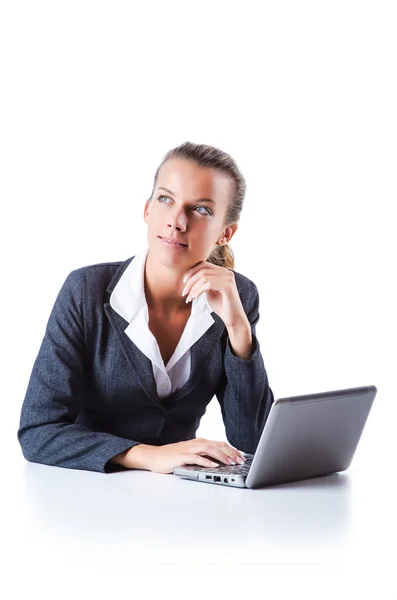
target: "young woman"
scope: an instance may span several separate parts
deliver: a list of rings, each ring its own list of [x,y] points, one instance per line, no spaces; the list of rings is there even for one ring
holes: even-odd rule
[[[155,175],[152,193],[144,207],[144,220],[148,228],[148,248],[125,261],[95,264],[70,271],[56,299],[30,378],[22,409],[18,437],[25,458],[29,461],[62,467],[105,472],[135,468],[170,474],[177,465],[218,466],[213,458],[227,464],[243,463],[244,453],[254,453],[274,399],[254,329],[259,319],[259,295],[255,284],[245,276],[234,271],[234,258],[228,244],[236,231],[246,189],[245,181],[233,159],[218,148],[186,142],[166,154]],[[219,402],[229,444],[195,437],[201,418],[214,394]]]

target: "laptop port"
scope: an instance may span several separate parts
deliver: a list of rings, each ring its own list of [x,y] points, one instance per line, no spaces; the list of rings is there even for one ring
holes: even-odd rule
[[[221,482],[221,477],[219,476],[214,476],[214,481],[219,482]]]
[[[207,474],[205,478],[208,479],[212,479],[212,476],[208,475]]]
[[[224,482],[227,483],[228,483],[228,479],[226,478],[224,478]]]

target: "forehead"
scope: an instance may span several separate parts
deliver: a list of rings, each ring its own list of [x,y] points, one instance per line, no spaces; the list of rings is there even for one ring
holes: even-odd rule
[[[232,188],[232,182],[230,177],[209,167],[202,167],[198,165],[193,161],[179,158],[173,158],[166,161],[160,169],[157,178],[156,187],[165,186],[177,196],[185,196],[194,200],[202,197],[211,198],[218,204],[226,204],[229,200]]]

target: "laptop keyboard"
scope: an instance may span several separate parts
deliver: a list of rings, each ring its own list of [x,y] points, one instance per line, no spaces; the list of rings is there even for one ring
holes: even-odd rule
[[[216,462],[221,466],[217,467],[211,468],[195,466],[193,470],[197,470],[204,471],[209,473],[236,474],[242,474],[247,475],[253,460],[253,456],[251,457],[247,456],[244,464],[230,465],[226,465],[214,458],[210,458],[214,462]]]

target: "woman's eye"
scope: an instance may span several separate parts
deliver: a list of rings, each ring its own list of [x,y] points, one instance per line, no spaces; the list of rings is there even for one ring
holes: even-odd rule
[[[199,207],[195,207],[195,209],[200,208],[198,209],[203,209],[207,212],[199,212],[199,214],[208,215],[212,215],[212,214],[211,210],[204,206],[197,206]],[[162,202],[161,198],[168,198],[169,200],[169,197],[164,195],[160,195],[158,198],[158,202]]]
[[[204,213],[199,213],[201,214],[205,214],[210,215],[211,213],[210,209],[209,209],[206,207],[202,206],[199,206],[195,208],[201,208],[205,210],[206,211],[208,212]]]

